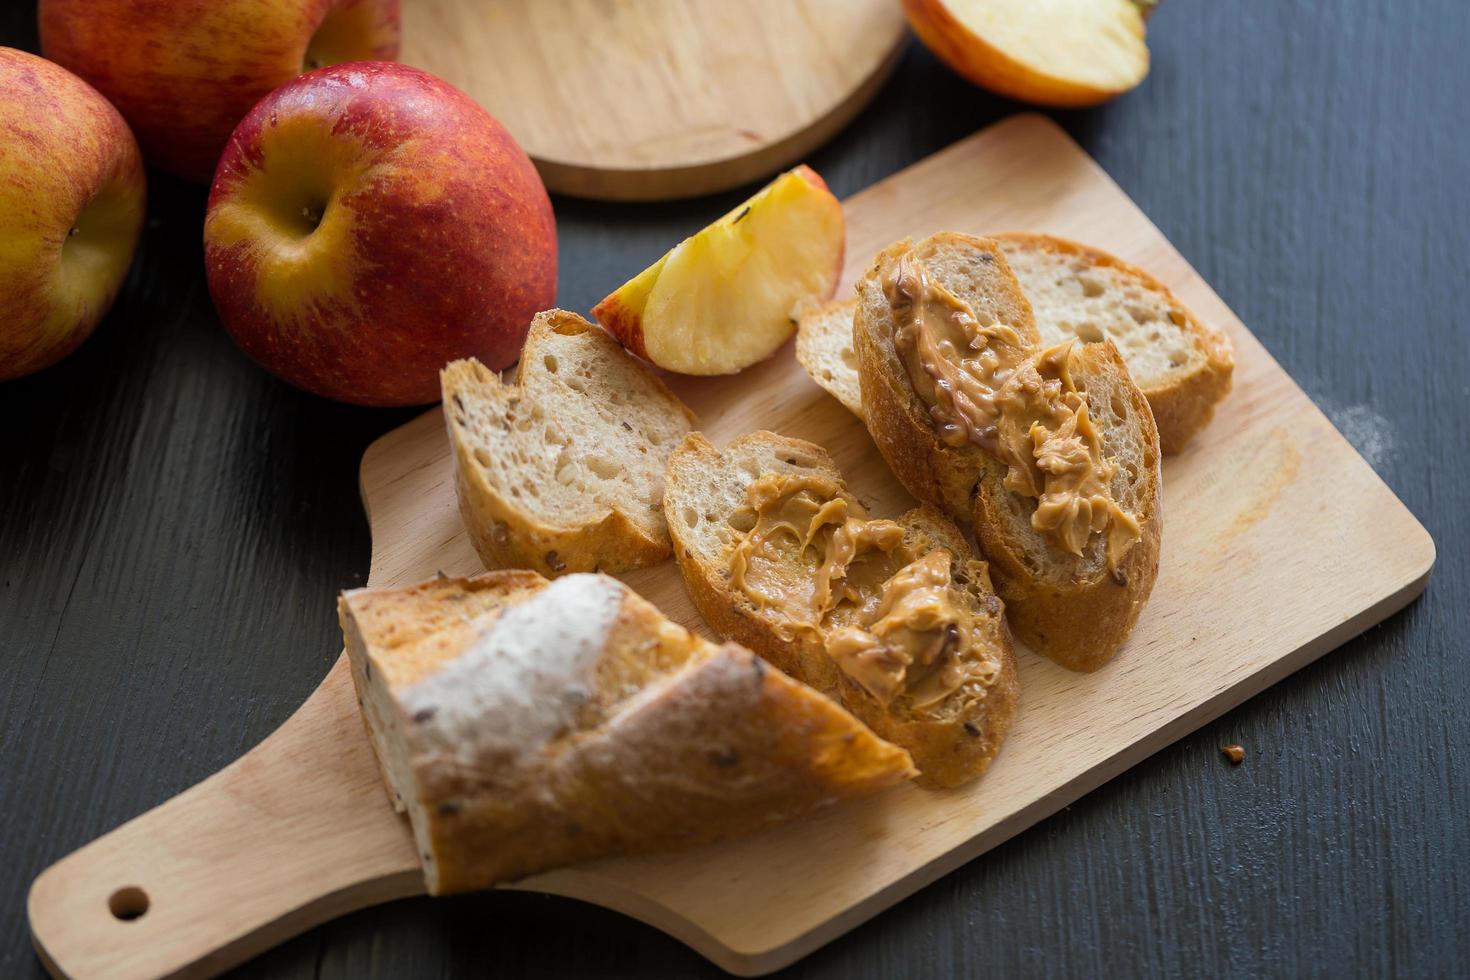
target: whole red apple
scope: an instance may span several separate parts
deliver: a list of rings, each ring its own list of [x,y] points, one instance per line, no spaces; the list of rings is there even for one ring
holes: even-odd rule
[[[211,295],[226,327],[245,352],[288,382],[332,399],[370,405],[420,404],[439,400],[439,369],[450,360],[473,356],[496,370],[515,362],[533,313],[554,305],[557,255],[554,218],[545,188],[525,153],[503,126],[465,94],[431,74],[394,63],[359,61],[301,75],[266,97],[242,119],[223,154],[210,195],[204,229],[206,267]]]
[[[100,94],[70,72],[32,54],[0,47],[0,380],[17,377],[50,365],[78,347],[110,307],[132,261],[144,213],[145,181],[139,149],[123,118]]]
[[[396,58],[399,40],[399,0],[39,0],[39,26],[43,54],[87,80],[113,102],[132,127],[150,165],[207,184],[233,127],[258,100],[302,71],[352,60]]]

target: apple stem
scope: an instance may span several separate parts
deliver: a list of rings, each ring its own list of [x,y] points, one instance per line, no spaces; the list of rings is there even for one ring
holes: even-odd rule
[[[320,225],[323,215],[323,209],[314,209],[308,206],[303,206],[301,214],[303,219],[310,224],[313,229]]]
[[[73,237],[77,235],[80,231],[79,227],[70,227],[68,234],[69,237]]]
[[[1131,0],[1139,9],[1146,20],[1158,7],[1162,0]]]

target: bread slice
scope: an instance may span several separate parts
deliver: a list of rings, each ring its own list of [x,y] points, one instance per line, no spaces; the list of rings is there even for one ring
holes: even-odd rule
[[[903,256],[914,255],[929,267],[935,279],[949,286],[970,308],[981,323],[1009,325],[1026,345],[1039,343],[1031,307],[995,241],[952,232],[941,232],[919,242],[901,240],[880,253],[857,285],[858,305],[854,315],[853,335],[865,421],[878,448],[899,480],[915,498],[940,508],[959,521],[971,520],[974,489],[987,457],[972,446],[952,447],[943,442],[932,423],[929,411],[916,394],[894,344],[895,318],[885,291],[885,281]]]
[[[534,572],[516,570],[436,580],[408,587],[346,591],[338,605],[353,676],[370,738],[397,806],[408,813],[431,895],[481,888],[592,857],[699,843],[784,821],[836,800],[866,794],[902,781],[915,773],[907,753],[881,740],[840,707],[733,644],[716,646],[672,623],[620,582],[602,575],[570,575],[549,583]]]
[[[1008,233],[995,236],[1033,308],[1042,345],[1056,344],[1075,337],[1091,343],[1108,337],[1116,344],[1133,379],[1150,403],[1164,454],[1176,453],[1213,418],[1216,405],[1231,391],[1234,351],[1227,337],[1199,321],[1171,291],[1151,275],[1098,249],[1052,236],[1026,233]]]
[[[1001,417],[1000,428],[1015,424],[1011,447],[942,442],[928,405],[916,391],[894,341],[898,318],[885,290],[902,262],[921,263],[932,281],[967,302],[983,324],[998,310],[1020,311],[1020,291],[997,242],[945,234],[916,243],[903,242],[881,253],[860,284],[854,332],[866,425],[897,477],[917,497],[973,522],[1014,633],[1032,648],[1071,670],[1094,670],[1106,663],[1130,633],[1157,577],[1162,516],[1159,438],[1150,409],[1111,341],[1032,350],[1021,357],[996,390],[996,403],[1035,404],[1034,394],[1050,383],[1060,394],[1065,379],[1085,401],[1101,452],[1095,471],[1108,496],[1137,526],[1137,539],[1110,559],[1108,548],[1113,528],[1126,527],[1121,517],[1073,541],[1061,532],[1044,534],[1033,525],[1058,512],[1037,513],[1044,476],[1029,440],[1034,432],[1025,413]],[[1080,520],[1094,515],[1093,494],[1066,512]],[[1016,326],[1017,335],[1036,337],[1029,319]],[[1015,483],[1033,479],[1035,493],[1022,492]],[[990,254],[989,263],[973,261],[976,254]],[[1036,390],[1017,389],[1024,382]]]
[[[1234,352],[1228,337],[1201,322],[1164,286],[1147,273],[1094,248],[1050,236],[1025,233],[1008,233],[995,236],[1032,308],[1041,344],[1052,345],[1074,337],[1090,342],[1109,337],[1118,345],[1130,373],[1150,403],[1165,455],[1177,453],[1212,419],[1217,404],[1231,391]],[[861,419],[861,391],[851,337],[856,300],[842,300],[816,307],[800,319],[796,353],[799,361],[815,381]]]
[[[860,504],[846,490],[832,460],[820,446],[762,431],[738,438],[720,453],[700,433],[692,433],[670,458],[665,501],[677,559],[695,605],[717,633],[753,649],[789,673],[839,701],[878,734],[911,752],[923,785],[949,788],[983,774],[1012,726],[1017,707],[1018,687],[1014,658],[1003,623],[1003,609],[992,590],[985,563],[976,559],[958,528],[931,507],[915,509],[895,521],[864,522],[888,539],[889,549],[857,547],[830,587],[835,602],[821,599],[824,560],[841,547],[836,536],[865,518]],[[934,567],[934,582],[960,618],[929,619],[913,637],[917,649],[962,622],[967,640],[958,651],[945,646],[935,667],[918,662],[876,678],[886,689],[840,654],[844,637],[871,643],[881,627],[864,625],[900,600],[893,576]],[[810,487],[825,526],[817,531],[766,537],[753,549],[750,534],[760,520],[751,502],[771,480]]]
[[[861,395],[855,354],[852,345],[852,325],[857,303],[855,298],[831,301],[810,307],[799,316],[795,352],[798,361],[817,384],[826,390],[858,417],[862,417]]]
[[[1094,671],[1108,662],[1131,633],[1157,579],[1163,519],[1159,440],[1147,402],[1131,378],[1120,354],[1111,341],[1078,345],[1071,355],[1070,374],[1078,389],[1086,395],[1090,417],[1101,436],[1103,455],[1117,464],[1109,486],[1114,501],[1137,521],[1141,534],[1115,566],[1107,561],[1107,533],[1093,533],[1079,555],[1069,554],[1032,525],[1038,501],[1012,492],[1005,484],[1006,468],[997,462],[985,467],[976,495],[974,524],[1016,636],[1033,649],[1072,671]]]
[[[572,312],[553,310],[538,314],[532,322],[512,385],[503,384],[497,375],[473,359],[451,362],[441,374],[446,422],[456,465],[456,486],[461,515],[477,552],[488,568],[525,567],[549,576],[578,571],[627,571],[668,558],[670,545],[662,510],[662,483],[666,457],[691,428],[695,417],[653,373],[602,330]]]

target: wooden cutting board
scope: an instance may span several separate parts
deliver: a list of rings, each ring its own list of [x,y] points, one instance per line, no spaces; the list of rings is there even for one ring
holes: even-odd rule
[[[509,128],[534,160],[549,189],[579,196],[618,200],[670,199],[723,190],[768,174],[796,161],[837,132],[874,96],[897,63],[907,38],[904,16],[896,0],[403,0],[403,61],[438,74],[469,93]]]
[[[757,975],[788,964],[1030,825],[1397,610],[1423,591],[1435,553],[1429,535],[1219,299],[1109,178],[1051,122],[1025,115],[994,126],[849,199],[847,287],[874,251],[900,236],[938,231],[1044,230],[1093,242],[1153,271],[1236,342],[1236,388],[1211,426],[1181,455],[1164,461],[1166,521],[1160,579],[1134,635],[1115,662],[1093,675],[1072,674],[1021,650],[1022,706],[1016,727],[988,775],[971,787],[936,794],[907,786],[750,838],[681,853],[601,861],[528,879],[516,888],[571,896],[621,911],[674,935],[731,972]],[[215,973],[313,925],[363,906],[423,891],[408,827],[390,808],[359,719],[348,672],[340,661],[309,701],[273,736],[223,772],[55,864],[36,880],[28,905],[37,950],[58,976],[122,978]],[[383,437],[365,454],[360,477],[374,542],[369,583],[380,587],[480,569],[458,520],[442,418],[436,410]],[[675,380],[715,443],[764,426],[825,444],[878,516],[910,507],[858,422],[805,377],[788,349],[736,378]],[[702,630],[672,562],[626,577],[635,588],[681,622]]]

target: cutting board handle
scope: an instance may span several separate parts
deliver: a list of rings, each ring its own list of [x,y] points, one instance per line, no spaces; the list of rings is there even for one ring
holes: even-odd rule
[[[361,722],[344,656],[305,704],[272,735],[235,763],[196,786],[60,860],[35,879],[27,909],[35,946],[48,971],[62,977],[146,978],[214,975],[321,922],[357,909],[425,890],[410,831],[389,803]]]

